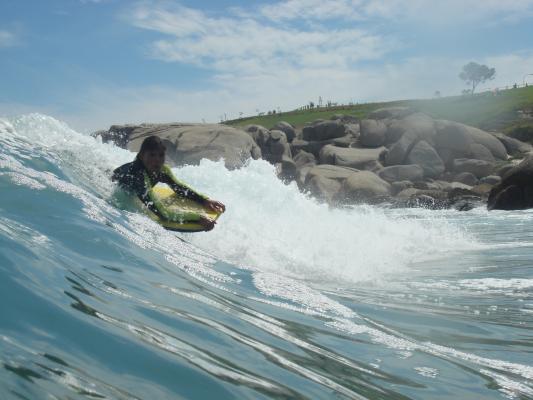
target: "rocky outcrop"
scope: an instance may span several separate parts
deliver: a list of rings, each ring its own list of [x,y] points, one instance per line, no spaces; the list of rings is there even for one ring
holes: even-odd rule
[[[261,158],[261,150],[254,140],[247,133],[235,128],[222,125],[212,124],[144,124],[140,125],[111,126],[110,131],[120,138],[115,143],[134,152],[138,151],[143,140],[147,137],[153,135],[159,136],[167,148],[167,162],[176,165],[197,164],[204,158],[215,160],[223,159],[227,167],[231,169],[240,167],[250,158],[257,159]],[[107,139],[102,135],[103,140]]]
[[[380,147],[385,143],[387,127],[384,121],[369,119],[360,121],[360,144],[365,147]]]
[[[418,165],[399,165],[386,167],[378,172],[379,177],[390,183],[395,182],[403,182],[408,181],[413,182],[418,181],[423,179],[424,174],[424,170]],[[401,185],[403,191],[408,185],[399,184],[397,187]],[[398,193],[401,190],[397,190]]]
[[[352,203],[366,203],[373,204],[388,200],[391,193],[391,188],[390,184],[372,172],[368,171],[357,171],[347,177],[343,184],[341,191],[342,201]]]
[[[384,147],[374,149],[352,148],[344,148],[331,145],[326,145],[321,149],[319,156],[319,160],[321,164],[329,164],[359,169],[374,170],[380,169],[381,165],[378,160],[385,149]]]
[[[489,195],[487,206],[489,210],[516,210],[533,208],[533,154],[530,153],[521,163],[510,170],[503,176],[501,182],[492,189]]]
[[[198,163],[201,158],[218,159],[223,157],[228,168],[240,167],[248,158],[262,158],[275,165],[280,177],[288,181],[296,181],[299,188],[330,204],[380,203],[385,202],[396,206],[469,209],[480,204],[490,196],[489,208],[533,208],[533,190],[528,183],[533,172],[533,161],[528,161],[516,166],[508,154],[519,157],[533,149],[530,145],[497,133],[490,133],[456,122],[433,119],[412,109],[392,107],[371,113],[368,118],[360,121],[354,117],[340,114],[329,120],[317,120],[300,129],[282,121],[270,129],[257,125],[250,125],[241,130],[221,125],[176,124],[152,124],[113,126],[107,131],[97,133],[105,141],[112,141],[135,152],[145,137],[154,134],[160,136],[168,148],[168,160],[177,165]]]
[[[332,139],[339,138],[346,135],[346,129],[345,125],[338,121],[325,121],[317,123],[310,126],[306,126],[303,130],[303,139],[307,141],[323,141]]]
[[[424,140],[419,140],[411,150],[407,156],[406,163],[419,165],[423,169],[425,177],[431,178],[435,178],[439,176],[444,172],[445,168],[444,164],[435,149]]]
[[[288,142],[292,142],[296,136],[296,132],[293,126],[287,122],[281,121],[276,124],[272,129],[272,130],[276,130],[284,132],[286,136]]]

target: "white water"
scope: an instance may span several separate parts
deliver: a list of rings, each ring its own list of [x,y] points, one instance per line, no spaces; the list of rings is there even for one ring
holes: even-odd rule
[[[361,206],[348,209],[332,209],[313,200],[299,191],[295,184],[286,185],[276,178],[274,167],[264,161],[253,161],[239,170],[229,171],[219,162],[204,160],[199,166],[187,166],[174,169],[176,176],[206,194],[225,203],[228,208],[214,231],[207,233],[182,235],[197,246],[242,267],[304,280],[326,282],[355,282],[373,280],[386,280],[388,275],[398,273],[409,273],[408,268],[411,263],[447,256],[454,252],[477,248],[478,244],[462,229],[452,225],[436,213],[426,213],[414,218],[391,215],[379,208]],[[112,169],[134,158],[134,154],[72,130],[65,124],[47,116],[33,114],[0,123],[5,126],[2,134],[6,135],[9,126],[34,147],[49,154],[74,183],[99,197],[110,199],[115,186],[108,179]],[[25,184],[19,175],[18,184]]]

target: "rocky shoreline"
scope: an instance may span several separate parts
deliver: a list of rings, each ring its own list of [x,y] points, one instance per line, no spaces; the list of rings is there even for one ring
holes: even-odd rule
[[[453,208],[459,210],[468,210],[486,202],[489,209],[523,209],[533,207],[533,146],[499,133],[489,132],[452,121],[434,119],[405,106],[375,110],[367,119],[359,120],[351,116],[336,115],[330,120],[317,120],[298,130],[286,122],[280,122],[270,130],[258,125],[250,125],[242,129],[216,124],[163,124],[113,125],[109,130],[96,132],[92,135],[132,151],[138,151],[143,138],[152,135],[160,136],[166,146],[168,162],[174,165],[197,164],[204,158],[215,160],[223,159],[229,169],[240,168],[249,158],[258,159],[262,158],[277,166],[280,178],[286,181],[296,181],[300,189],[331,205],[374,204],[402,207],[424,207],[434,209]]]

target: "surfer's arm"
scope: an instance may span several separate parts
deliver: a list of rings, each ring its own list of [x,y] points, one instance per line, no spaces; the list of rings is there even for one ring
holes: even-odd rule
[[[208,199],[208,197],[204,195],[197,192],[193,189],[177,179],[174,175],[169,167],[165,165],[162,168],[162,182],[168,184],[174,192],[183,197],[190,199],[199,203],[204,204]]]

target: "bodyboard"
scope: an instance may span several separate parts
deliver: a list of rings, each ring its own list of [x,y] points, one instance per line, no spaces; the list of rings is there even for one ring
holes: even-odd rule
[[[154,213],[145,207],[145,211],[150,218],[169,230],[184,232],[195,232],[204,231],[204,227],[197,222],[189,221],[179,221],[179,215],[184,212],[191,212],[202,215],[213,220],[217,220],[221,213],[207,209],[201,204],[192,200],[177,195],[172,189],[167,186],[157,185],[151,189],[153,195],[157,200],[159,207],[164,207],[165,211],[170,215],[176,215],[176,218],[164,219]]]

